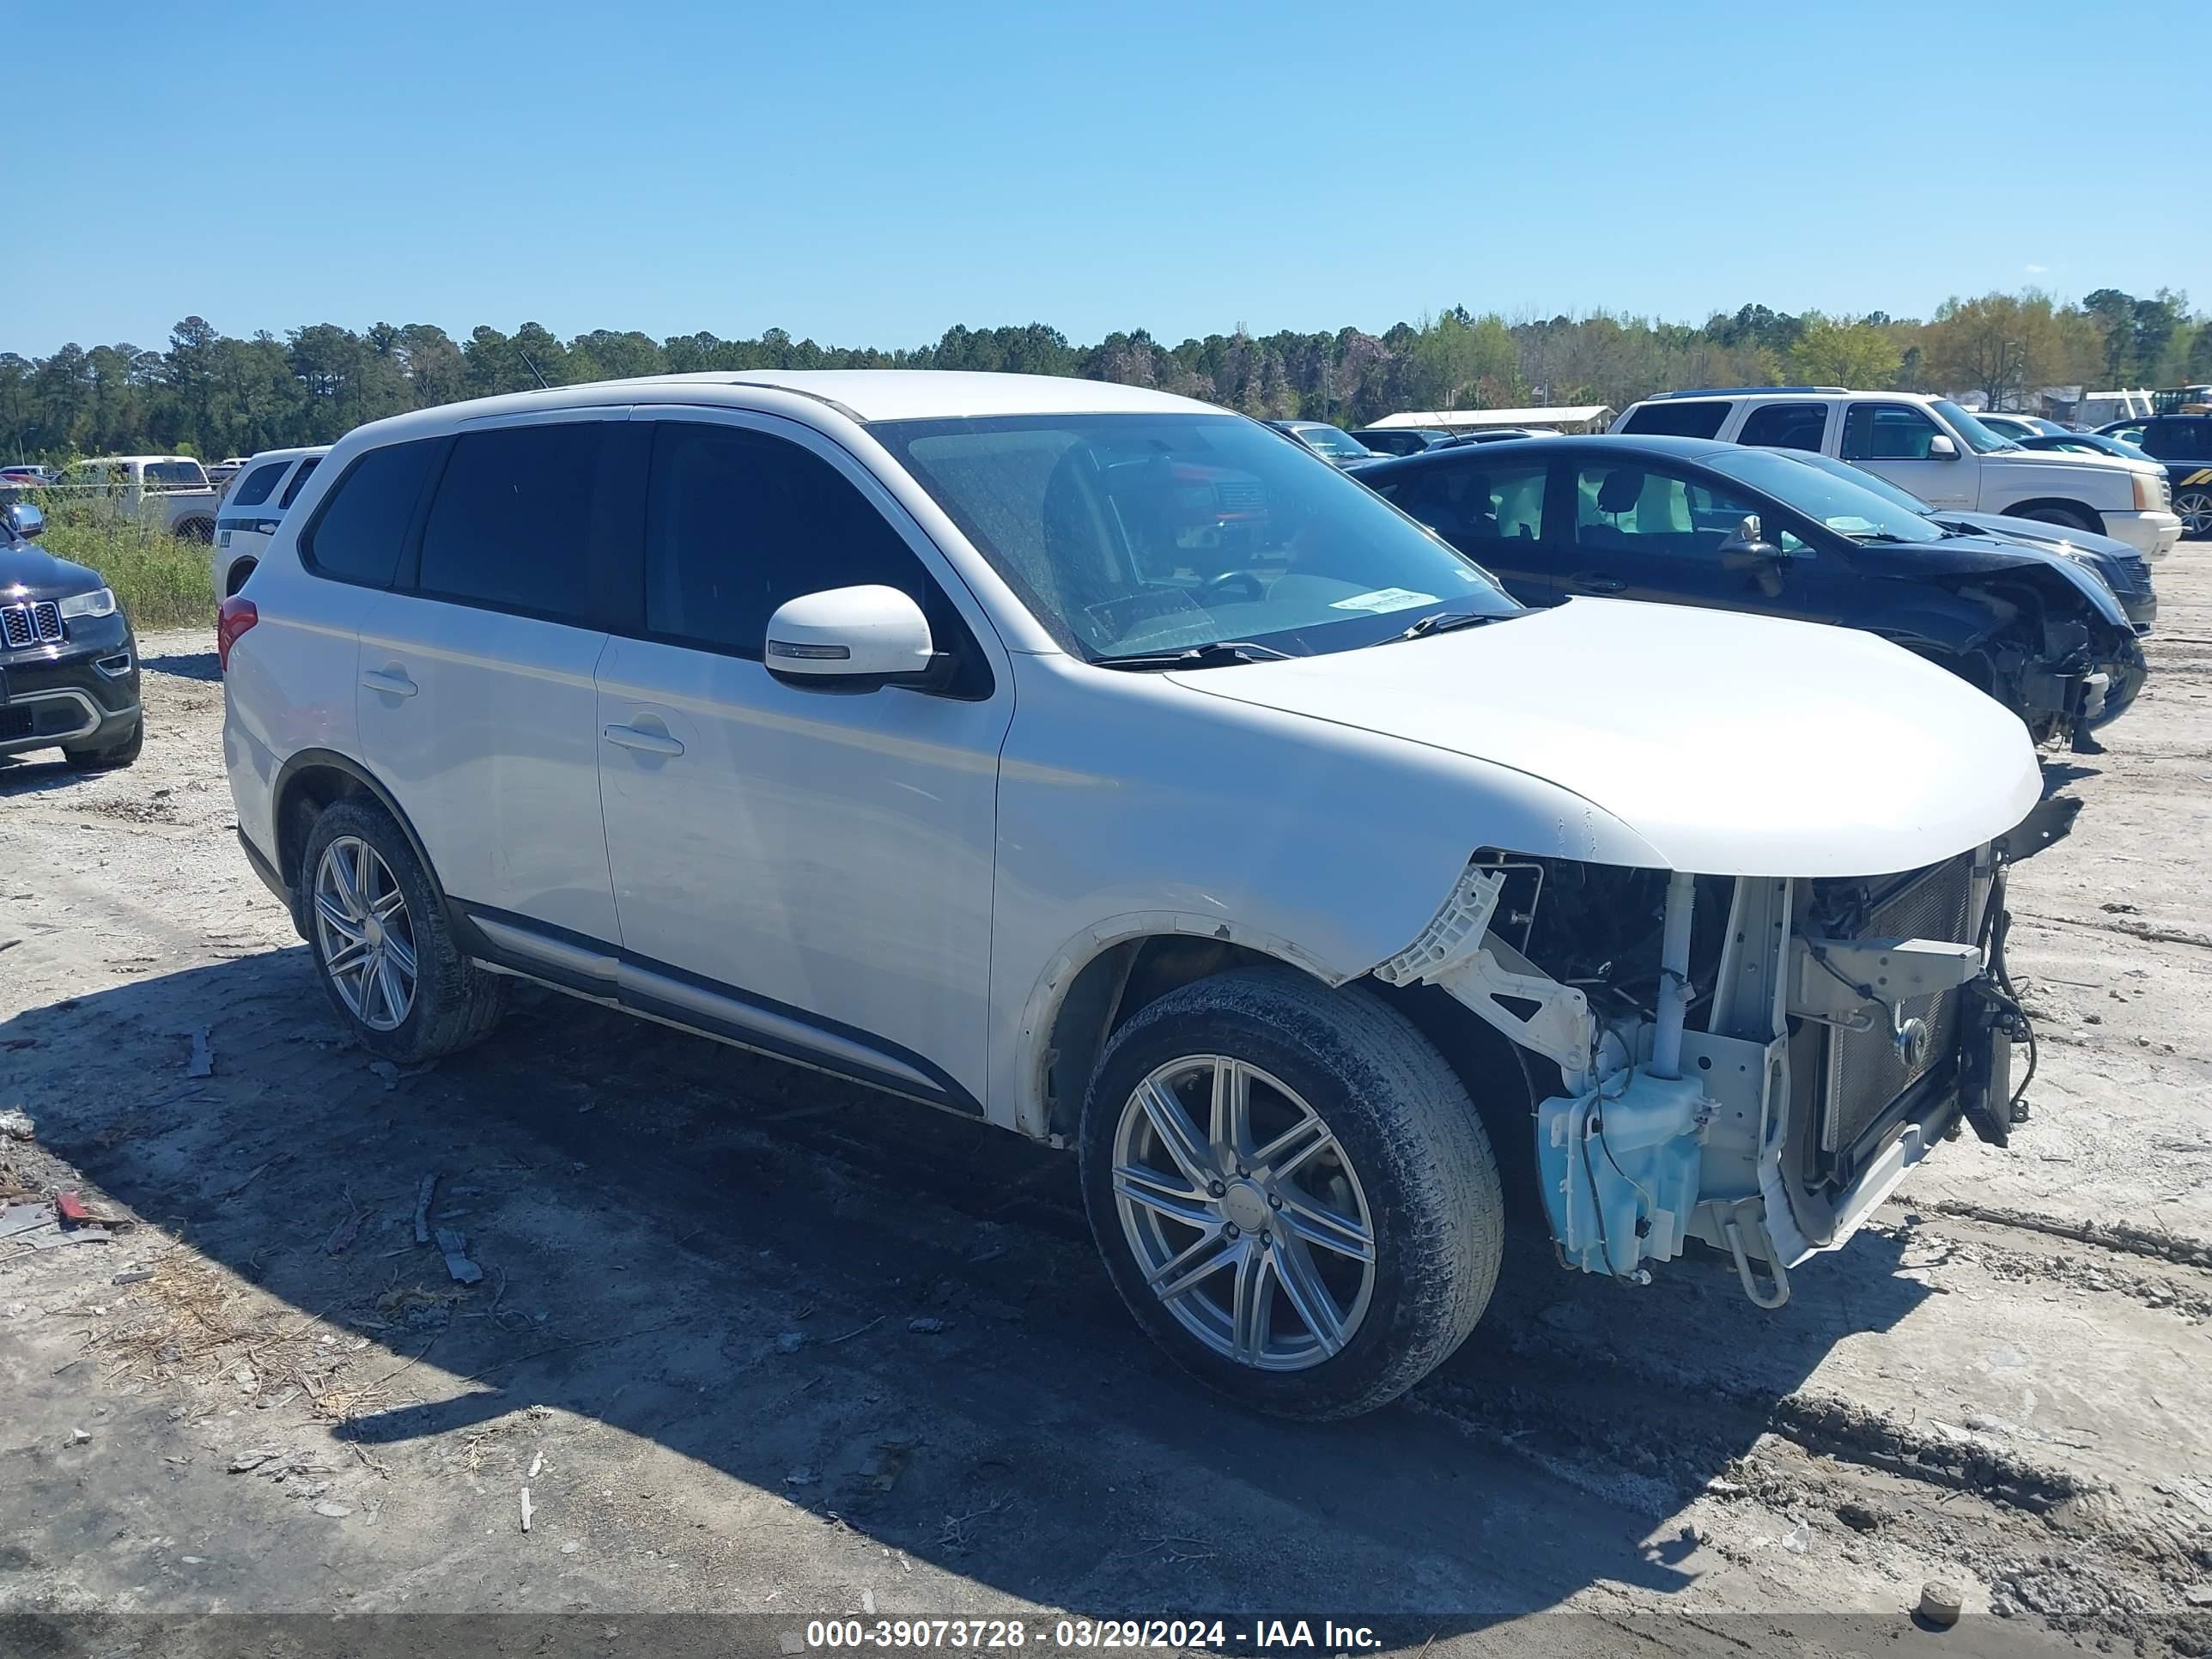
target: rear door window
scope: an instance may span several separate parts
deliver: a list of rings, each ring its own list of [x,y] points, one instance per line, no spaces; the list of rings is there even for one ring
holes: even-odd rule
[[[424,484],[447,441],[434,439],[381,447],[359,457],[336,486],[301,538],[302,556],[311,571],[338,580],[382,587],[392,585]]]
[[[423,528],[416,591],[423,595],[581,625],[592,625],[592,527],[617,423],[587,419],[468,431],[456,439]]]
[[[1903,404],[1858,404],[1850,406],[1845,421],[1840,458],[1849,461],[1920,460],[1929,459],[1931,442],[1940,430],[1930,418],[1917,408]]]
[[[1774,403],[1757,407],[1748,414],[1736,441],[1747,446],[1783,448],[1822,453],[1830,414],[1826,404],[1814,403]]]
[[[2148,422],[2144,431],[2141,445],[2148,453],[2159,459],[2185,461],[2212,458],[2212,445],[2208,445],[2212,422],[2183,419],[2167,419]]]
[[[230,504],[235,506],[256,506],[264,502],[276,486],[289,463],[278,461],[264,465],[249,471],[230,498]]]
[[[1622,428],[1623,432],[1645,435],[1660,435],[1710,439],[1717,435],[1733,404],[1727,400],[1654,400],[1634,410]]]

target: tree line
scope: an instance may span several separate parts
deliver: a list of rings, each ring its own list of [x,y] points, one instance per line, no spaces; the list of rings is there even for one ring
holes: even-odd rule
[[[2070,303],[2033,291],[1948,301],[1928,319],[1783,313],[1753,303],[1692,325],[1606,313],[1511,321],[1460,307],[1381,331],[1218,333],[1165,346],[1140,328],[1079,345],[1046,325],[949,330],[933,344],[900,349],[823,346],[772,327],[752,339],[596,330],[564,341],[534,322],[509,333],[482,325],[458,342],[436,325],[380,323],[361,332],[330,322],[236,338],[194,315],[176,325],[166,349],[69,343],[45,358],[0,351],[0,444],[9,459],[56,462],[105,453],[185,453],[211,459],[332,440],[361,422],[421,407],[533,387],[662,373],[849,368],[948,368],[1071,375],[1156,387],[1263,417],[1319,419],[1353,427],[1398,411],[1630,402],[1658,391],[1685,386],[1800,382],[1981,395],[2009,407],[2047,385],[2142,386],[2212,380],[2212,317],[2191,313],[2185,295],[2163,289],[2147,299],[2106,288]]]

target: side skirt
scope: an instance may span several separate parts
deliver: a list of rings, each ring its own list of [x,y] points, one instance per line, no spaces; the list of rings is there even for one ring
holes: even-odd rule
[[[454,899],[452,911],[467,931],[470,954],[485,968],[678,1029],[974,1119],[984,1118],[983,1106],[955,1079],[925,1058],[867,1033],[641,956],[501,911]]]

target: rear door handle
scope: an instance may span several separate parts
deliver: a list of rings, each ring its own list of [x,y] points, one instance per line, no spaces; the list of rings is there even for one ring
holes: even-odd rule
[[[410,697],[417,694],[418,687],[404,672],[397,670],[364,672],[360,678],[360,683],[366,689],[402,697]]]
[[[1574,586],[1585,592],[1602,594],[1620,592],[1626,586],[1624,580],[1599,574],[1576,575],[1571,580]]]
[[[665,733],[621,724],[609,724],[603,728],[603,737],[606,741],[619,746],[661,756],[674,757],[685,753],[684,743]]]

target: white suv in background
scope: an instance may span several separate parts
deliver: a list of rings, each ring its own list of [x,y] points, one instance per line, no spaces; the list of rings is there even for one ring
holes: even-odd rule
[[[211,558],[211,577],[215,596],[218,601],[239,592],[258,562],[268,541],[331,447],[325,446],[264,451],[241,464],[216,511]]]
[[[862,371],[684,376],[563,387],[395,417],[336,445],[222,617],[226,757],[246,857],[290,910],[336,1012],[372,1053],[416,1062],[484,1038],[518,976],[1077,1150],[1094,1234],[1133,1315],[1182,1364],[1265,1410],[1343,1416],[1391,1399],[1447,1356],[1477,1323],[1502,1261],[1502,1176],[1536,1185],[1565,1262],[1638,1283],[1694,1237],[1732,1255],[1748,1292],[1778,1305],[1794,1266],[1838,1244],[1963,1115],[1993,1141],[2008,1133],[2010,1048],[2027,1026],[2002,979],[2006,837],[2039,803],[2040,774],[2020,720],[1948,672],[1864,633],[1711,611],[1590,600],[1526,611],[1483,571],[1356,481],[1243,416],[1143,388],[1032,376]]]
[[[1812,452],[1840,459],[1877,474],[1938,509],[2009,515],[2065,526],[2118,538],[2148,558],[2162,558],[2179,542],[2181,527],[2162,467],[2110,456],[2028,451],[1982,424],[1972,413],[1948,399],[1910,393],[1855,392],[1836,387],[1788,386],[1674,392],[1641,401],[1623,412],[1610,429],[1615,433],[1691,437]]]

